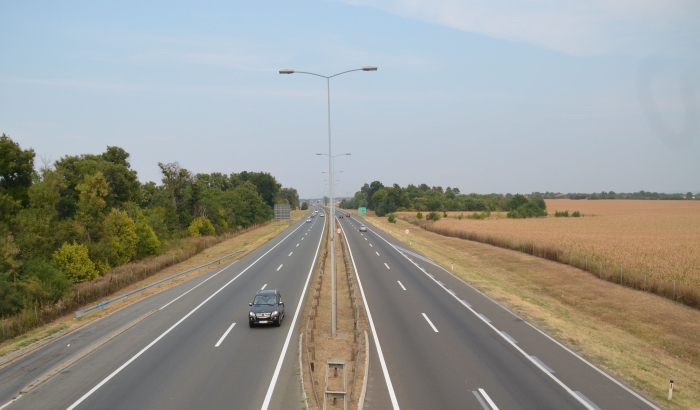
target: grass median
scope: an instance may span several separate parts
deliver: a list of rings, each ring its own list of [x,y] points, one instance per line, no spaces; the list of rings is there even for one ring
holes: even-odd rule
[[[682,305],[661,297],[623,287],[602,280],[582,270],[529,255],[484,244],[440,235],[423,230],[402,220],[392,223],[368,213],[364,219],[401,241],[410,243],[412,247],[448,270],[454,265],[453,273],[529,321],[587,359],[653,399],[662,407],[670,409],[700,409],[700,311]],[[672,378],[675,382],[673,400],[667,401],[668,383]]]

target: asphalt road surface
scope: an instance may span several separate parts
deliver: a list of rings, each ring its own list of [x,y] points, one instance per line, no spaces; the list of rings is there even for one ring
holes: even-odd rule
[[[268,409],[294,409],[302,407],[298,371],[298,325],[313,264],[318,254],[326,218],[313,218],[310,224],[303,219],[258,249],[234,263],[222,264],[221,268],[147,298],[57,340],[29,355],[0,369],[0,409]],[[257,291],[263,288],[279,289],[285,304],[286,315],[281,326],[248,328],[249,303]],[[19,394],[26,386],[69,360],[74,359],[117,331],[116,336],[25,394]]]
[[[362,219],[346,217],[338,220],[352,255],[370,320],[373,343],[367,399],[365,409],[463,409],[490,410],[531,409],[535,410],[596,409],[658,409],[651,401],[595,367],[548,336],[453,275],[378,229],[368,226],[368,232],[358,232]]]

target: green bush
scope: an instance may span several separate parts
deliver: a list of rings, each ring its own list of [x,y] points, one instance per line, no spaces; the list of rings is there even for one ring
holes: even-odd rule
[[[160,254],[161,244],[157,236],[154,231],[148,223],[148,221],[144,215],[139,215],[136,224],[136,235],[138,236],[137,255],[138,258],[142,258],[148,255],[155,255]]]
[[[529,218],[536,217],[547,216],[547,211],[541,208],[537,203],[533,202],[528,202],[527,204],[521,205],[515,209],[512,210],[507,213],[507,217],[515,219]]]
[[[476,213],[476,212],[471,215],[470,215],[466,218],[470,219],[477,220],[482,220],[486,219],[490,217],[490,211],[487,210],[480,213]]]
[[[396,222],[396,218],[394,214],[395,213],[390,213],[392,214],[389,214],[388,218],[388,222],[393,223],[395,224]]]
[[[439,213],[435,211],[432,211],[427,215],[426,220],[433,221],[438,221],[441,217]]]
[[[568,210],[564,210],[566,211],[555,211],[555,217],[569,217],[569,213]]]
[[[417,211],[416,218],[420,220],[424,217],[423,216],[422,212],[419,211],[418,213]]]
[[[571,216],[574,217],[580,217],[582,216],[579,211],[574,211]]]
[[[215,234],[215,230],[212,224],[207,217],[199,217],[194,219],[188,228],[188,231],[191,236],[196,237],[213,235]]]
[[[133,220],[129,217],[125,211],[113,209],[104,220],[104,227],[105,241],[108,247],[109,263],[114,266],[119,266],[129,262],[136,256],[137,248],[139,241],[139,237],[136,232],[136,225]]]
[[[98,276],[98,271],[89,256],[88,248],[85,245],[74,243],[73,244],[65,243],[52,255],[52,260],[53,264],[63,271],[67,277],[75,283],[90,281]]]

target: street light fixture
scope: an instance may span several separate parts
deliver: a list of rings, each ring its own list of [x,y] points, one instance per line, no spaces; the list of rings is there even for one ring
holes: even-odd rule
[[[335,267],[335,253],[334,255],[335,226],[333,192],[333,184],[331,180],[329,184],[329,191],[330,211],[331,217],[329,222],[330,226],[331,280],[332,293],[331,297],[332,301],[331,324],[331,336],[336,336],[336,304]],[[361,68],[344,71],[330,76],[326,76],[315,73],[300,71],[296,71],[293,69],[283,69],[279,70],[279,74],[291,74],[298,73],[311,75],[327,79],[328,123],[328,137],[329,145],[328,149],[329,165],[329,172],[333,174],[333,163],[331,131],[330,106],[330,79],[337,76],[351,72],[358,71],[377,71],[377,66],[365,66]],[[351,155],[349,153],[340,155]]]

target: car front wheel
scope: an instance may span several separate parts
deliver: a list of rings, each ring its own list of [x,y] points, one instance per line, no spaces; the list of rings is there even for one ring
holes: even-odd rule
[[[255,326],[256,325],[252,322],[249,322],[249,326],[250,328],[254,328]]]

